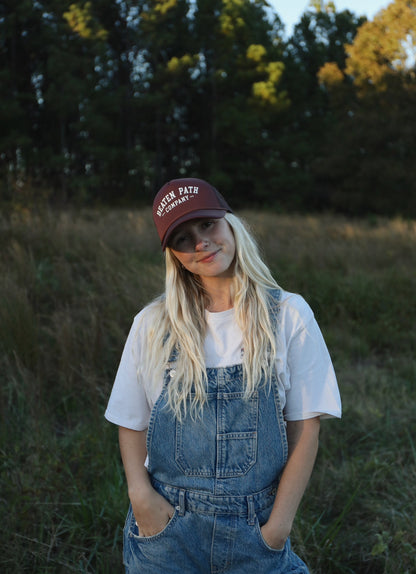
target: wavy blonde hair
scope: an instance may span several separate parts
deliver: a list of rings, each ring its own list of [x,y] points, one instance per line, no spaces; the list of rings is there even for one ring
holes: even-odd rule
[[[149,376],[154,380],[158,379],[166,368],[172,353],[176,350],[175,374],[168,385],[168,402],[178,419],[190,408],[192,415],[198,414],[206,401],[207,378],[203,351],[206,325],[204,312],[208,298],[199,277],[185,270],[168,247],[166,253],[166,293],[154,301],[148,308],[152,315],[152,326],[148,335],[148,359],[146,367]],[[233,232],[236,246],[236,253],[234,263],[234,274],[231,293],[237,323],[242,330],[244,353],[243,357],[244,389],[247,398],[258,388],[265,375],[267,381],[270,377],[273,362],[269,359],[276,355],[276,335],[269,312],[270,289],[280,289],[261,257],[257,245],[246,225],[240,218],[228,212],[225,217]]]

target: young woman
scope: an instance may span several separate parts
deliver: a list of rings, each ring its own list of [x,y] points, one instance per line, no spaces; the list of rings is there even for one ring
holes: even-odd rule
[[[119,426],[119,441],[131,503],[124,530],[124,563],[128,574],[142,572],[154,574],[211,574],[216,573],[245,574],[254,570],[259,574],[308,573],[305,563],[291,551],[289,538],[295,515],[313,469],[318,446],[320,418],[341,416],[339,391],[328,351],[312,312],[303,297],[282,291],[261,259],[254,240],[219,192],[204,180],[186,178],[167,182],[155,197],[152,213],[166,258],[166,293],[144,308],[134,319],[123,353],[105,417]]]

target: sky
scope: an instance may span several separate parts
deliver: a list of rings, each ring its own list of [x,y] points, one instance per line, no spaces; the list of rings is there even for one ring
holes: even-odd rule
[[[299,22],[302,15],[308,8],[310,3],[309,0],[269,0],[269,2],[277,13],[285,25],[286,34],[291,35],[293,26]],[[371,20],[378,11],[384,8],[391,3],[391,0],[333,0],[337,11],[349,10],[358,16],[364,15]]]

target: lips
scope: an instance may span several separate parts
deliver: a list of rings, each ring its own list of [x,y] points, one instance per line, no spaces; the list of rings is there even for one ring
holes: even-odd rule
[[[219,248],[217,251],[213,252],[202,258],[198,260],[198,263],[210,263],[215,257],[220,250]]]

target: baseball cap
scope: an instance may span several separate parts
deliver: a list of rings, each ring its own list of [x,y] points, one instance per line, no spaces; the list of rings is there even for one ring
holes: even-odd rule
[[[153,204],[153,219],[164,250],[173,231],[181,224],[192,219],[203,217],[222,218],[228,212],[233,212],[222,195],[210,184],[202,179],[194,178],[182,178],[169,181],[157,192]]]

